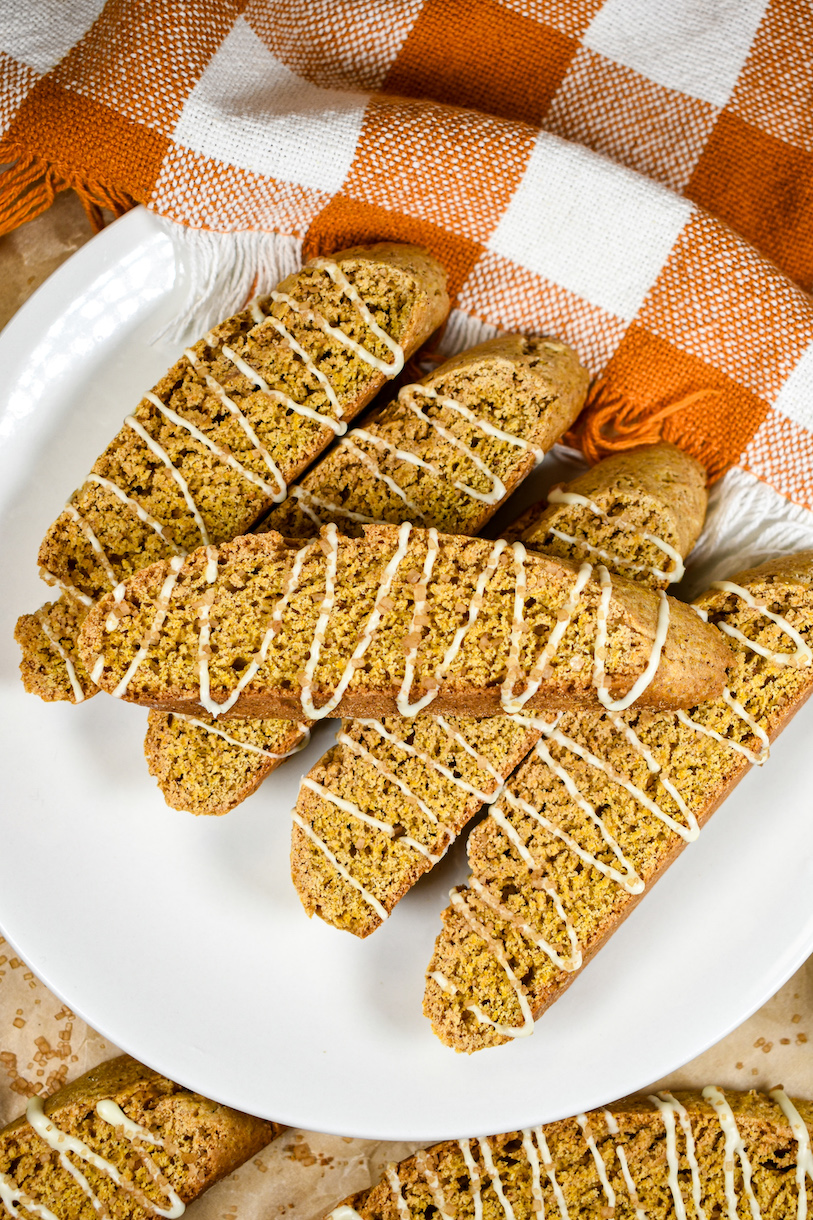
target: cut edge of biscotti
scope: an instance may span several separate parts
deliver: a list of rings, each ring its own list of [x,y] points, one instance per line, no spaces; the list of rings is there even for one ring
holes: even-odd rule
[[[524,709],[611,706],[685,707],[721,693],[731,654],[723,636],[681,603],[590,567],[527,552],[523,546],[440,534],[405,526],[366,526],[362,539],[345,538],[329,525],[316,540],[295,551],[277,535],[245,536],[218,549],[202,548],[185,560],[152,565],[91,609],[81,632],[80,652],[93,680],[115,696],[160,710],[284,718],[413,714],[418,710],[480,717]]]
[[[424,716],[417,723],[393,719],[345,721],[337,744],[314,766],[301,784],[292,829],[291,857],[293,882],[307,913],[363,938],[375,931],[417,880],[432,868],[454,839],[539,739],[539,730],[501,718],[497,721],[450,719],[433,728]],[[647,527],[663,539],[680,509],[692,515],[674,539],[681,562],[701,530],[706,501],[701,467],[692,459],[684,469],[679,451],[657,445],[639,450],[623,467],[627,489],[657,486],[657,498],[649,495],[645,510]],[[617,486],[618,462],[609,458],[594,467],[589,490],[593,496]],[[522,514],[520,540],[537,537],[538,520],[545,511],[545,501]],[[580,544],[596,541],[594,514],[586,515]],[[695,478],[695,486],[687,495],[677,480],[685,475]],[[639,554],[640,564],[660,562],[657,555]],[[652,520],[653,501],[660,514]],[[416,744],[417,734],[427,739]]]
[[[117,1186],[116,1171],[132,1186],[136,1174],[152,1210],[176,1208],[195,1199],[258,1152],[283,1131],[281,1125],[246,1115],[185,1089],[125,1055],[102,1063],[42,1101],[32,1097],[27,1112],[0,1131],[0,1181],[5,1193],[49,1209],[60,1220],[91,1220],[104,1205],[121,1217],[142,1218],[146,1213],[135,1191]],[[112,1174],[98,1161],[92,1166],[75,1146],[76,1167],[85,1173],[93,1200],[62,1164],[60,1155],[67,1136],[76,1138],[111,1167]]]
[[[565,558],[584,557],[595,563],[602,562],[619,574],[654,589],[666,589],[680,582],[684,573],[683,561],[698,539],[707,507],[706,472],[696,459],[668,441],[610,456],[567,483],[552,487],[544,500],[528,509],[507,532],[508,539],[521,538],[527,546]]]
[[[269,296],[216,326],[199,343],[195,343],[139,404],[50,528],[39,550],[42,576],[83,608],[141,567],[192,549],[202,542],[222,542],[243,533],[264,516],[279,495],[369,401],[383,384],[443,321],[449,308],[443,267],[424,249],[395,242],[338,251],[333,260],[315,260],[277,286],[278,301]],[[27,689],[51,699],[79,700],[64,652],[73,666],[71,650],[62,640],[62,651],[24,617],[20,622]],[[356,323],[352,350],[293,307],[298,284],[319,275]],[[393,300],[403,298],[394,337],[402,358],[389,348],[323,268],[323,262],[337,265],[352,289],[366,276],[361,302],[380,333],[382,303],[375,276],[391,276]],[[377,361],[393,365],[386,373],[357,354],[366,344]],[[319,298],[310,282],[304,304],[313,310]],[[326,393],[332,375],[341,420]],[[343,374],[342,362],[357,373],[346,386],[335,370]],[[286,394],[302,407],[300,414],[285,405]],[[319,359],[311,372],[299,353]],[[282,322],[292,341],[273,328]],[[86,699],[95,692],[80,682]]]
[[[568,1216],[585,1220],[617,1214],[663,1220],[676,1215],[746,1215],[751,1191],[757,1215],[788,1218],[803,1215],[813,1207],[813,1179],[806,1161],[813,1132],[813,1104],[774,1088],[767,1094],[729,1090],[710,1085],[702,1089],[666,1091],[627,1098],[584,1114],[501,1134],[440,1142],[385,1167],[379,1181],[336,1204],[324,1220],[385,1220],[425,1216],[430,1206],[445,1216]]]
[[[533,1023],[565,990],[718,807],[754,762],[764,762],[771,742],[813,692],[813,551],[775,559],[716,583],[693,604],[731,639],[735,655],[724,697],[675,714],[628,711],[615,718],[605,711],[590,717],[550,717],[535,750],[512,777],[486,818],[469,838],[470,884],[453,890],[427,973],[424,1009],[441,1041],[467,1054],[533,1031]],[[601,828],[590,819],[588,807],[601,810]]]
[[[345,442],[329,450],[291,490],[288,499],[268,516],[256,532],[265,533],[272,529],[291,537],[309,537],[330,519],[350,534],[355,518],[376,517],[396,525],[412,512],[426,525],[451,526],[454,533],[475,534],[576,417],[586,393],[588,376],[571,347],[554,340],[507,334],[451,358],[415,386],[405,387],[398,399],[346,435]],[[228,734],[206,712],[191,720],[152,710],[145,746],[149,766],[170,807],[203,814],[223,814],[245,800],[306,738],[288,720],[234,720]],[[456,486],[469,477],[479,478],[478,497],[489,491],[489,479],[464,455],[475,441],[477,461],[501,481],[502,494],[486,503]],[[418,390],[417,413],[401,398]],[[373,502],[371,487],[390,494]],[[411,461],[397,452],[407,445]],[[458,409],[475,414],[474,422]]]

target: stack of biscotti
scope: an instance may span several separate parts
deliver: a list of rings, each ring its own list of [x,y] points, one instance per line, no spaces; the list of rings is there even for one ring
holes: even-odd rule
[[[557,999],[720,804],[752,764],[766,761],[769,744],[813,691],[813,551],[774,560],[716,583],[693,604],[696,614],[727,637],[734,655],[722,697],[702,701],[688,710],[650,715],[639,709],[518,719],[542,732],[538,744],[469,839],[470,883],[453,891],[429,967],[424,1006],[440,1039],[460,1051],[473,1052],[531,1032],[535,1020]]]
[[[97,1220],[101,1215],[123,1220],[146,1220],[157,1215],[180,1216],[185,1206],[262,1149],[284,1129],[278,1124],[254,1118],[190,1092],[126,1056],[105,1062],[42,1102],[37,1095],[30,1100],[26,1114],[0,1131],[0,1215],[56,1220]]]
[[[750,1217],[754,1220],[800,1220],[813,1209],[813,1103],[789,1097],[780,1087],[768,1094],[728,1092],[710,1085],[701,1091],[676,1091],[626,1099],[599,1110],[526,1129],[489,1137],[445,1141],[386,1168],[381,1182],[350,1197],[331,1211],[327,1220],[405,1220],[439,1216],[446,1220],[547,1217],[563,1220],[671,1220],[682,1217]]]
[[[424,250],[415,246],[381,243],[339,252],[330,259],[316,259],[281,283],[277,290],[216,327],[189,349],[138,405],[45,536],[38,556],[45,580],[63,589],[63,598],[20,620],[16,635],[23,649],[22,673],[26,688],[46,699],[78,702],[96,692],[94,682],[76,654],[76,636],[89,605],[141,569],[161,559],[184,555],[200,545],[218,544],[244,533],[285,497],[288,485],[325,449],[445,318],[448,308],[444,269]]]
[[[731,655],[722,635],[681,603],[600,570],[583,570],[569,561],[528,553],[523,545],[464,538],[403,526],[365,526],[363,538],[347,538],[328,525],[317,539],[295,550],[279,535],[246,536],[216,549],[202,548],[186,558],[151,565],[127,581],[120,597],[109,594],[90,610],[80,637],[80,652],[94,679],[108,693],[141,705],[195,714],[201,709],[227,715],[296,717],[412,715],[430,705],[434,713],[488,716],[523,709],[595,707],[619,701],[657,709],[687,707],[720,694]]]
[[[505,334],[443,364],[419,384],[405,387],[395,401],[377,412],[362,428],[354,428],[320,459],[304,478],[290,487],[288,499],[273,510],[256,532],[275,529],[287,537],[313,537],[330,520],[348,534],[360,535],[362,523],[377,520],[397,524],[407,518],[459,534],[476,534],[576,417],[586,394],[588,378],[572,349],[553,340]],[[149,766],[170,805],[197,813],[225,813],[246,798],[283,760],[307,742],[308,723],[268,718],[234,719],[226,729],[210,714],[188,717],[152,711],[145,746]]]
[[[400,717],[346,721],[335,745],[312,769],[301,785],[292,832],[292,877],[306,911],[359,936],[371,934],[421,876],[434,866],[456,837],[540,738],[534,725],[506,718],[481,720],[425,715],[407,721]],[[613,572],[632,565],[641,583],[663,589],[678,574],[702,527],[706,507],[705,473],[695,460],[671,445],[654,445],[620,458],[607,459],[563,489],[568,494],[588,480],[592,507],[579,503],[574,510],[580,546],[569,558],[589,559],[601,541],[605,565]],[[544,545],[548,539],[538,522],[551,511],[543,506],[528,512],[509,533],[528,545]],[[607,550],[607,520],[612,520],[618,555]],[[663,547],[674,551],[678,559],[663,573]]]

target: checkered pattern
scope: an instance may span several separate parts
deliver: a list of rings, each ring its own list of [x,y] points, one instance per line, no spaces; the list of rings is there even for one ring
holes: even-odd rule
[[[263,228],[303,240],[306,255],[379,238],[415,240],[430,246],[449,268],[456,309],[488,326],[554,332],[574,343],[597,378],[581,435],[591,456],[658,431],[697,455],[716,477],[737,463],[793,501],[813,509],[813,306],[802,288],[813,286],[813,11],[806,0],[366,0],[36,0],[28,6],[10,5],[0,36],[0,160],[17,162],[0,180],[0,229],[41,211],[61,186],[75,185],[92,209],[102,205],[121,211],[135,200],[186,226],[229,231]]]

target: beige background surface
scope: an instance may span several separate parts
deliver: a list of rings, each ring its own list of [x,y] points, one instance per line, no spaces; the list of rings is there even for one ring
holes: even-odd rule
[[[377,1143],[291,1130],[188,1210],[195,1220],[257,1220],[285,1215],[291,1220],[312,1220],[346,1195],[367,1185],[386,1161],[403,1157],[417,1145]],[[47,1095],[118,1051],[78,1018],[38,980],[0,935],[0,1126],[19,1115],[32,1093]],[[813,1099],[813,957],[770,1002],[724,1040],[656,1086],[689,1087],[715,1083],[725,1088],[766,1089],[781,1083],[790,1094]],[[0,239],[0,327],[61,262],[93,235],[77,197],[66,191],[43,217]]]

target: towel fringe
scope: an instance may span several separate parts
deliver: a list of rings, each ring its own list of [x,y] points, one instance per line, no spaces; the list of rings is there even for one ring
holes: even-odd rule
[[[36,218],[50,207],[58,193],[68,189],[76,190],[95,233],[104,226],[103,208],[118,217],[135,205],[135,199],[110,184],[102,182],[93,177],[69,171],[14,142],[4,141],[0,143],[0,163],[5,163],[8,167],[0,173],[0,235],[9,233],[20,225]]]
[[[253,298],[270,292],[277,283],[300,268],[302,257],[301,239],[291,236],[267,231],[246,231],[227,233],[187,228],[164,217],[157,217],[173,243],[182,286],[182,298],[172,319],[153,336],[151,341],[178,344],[197,339],[214,325],[243,308]]]
[[[617,390],[610,392],[607,378],[601,374],[592,384],[584,408],[575,425],[566,435],[565,442],[581,450],[591,465],[610,455],[644,445],[655,444],[662,441],[672,441],[691,453],[705,466],[711,482],[722,476],[725,468],[720,466],[720,456],[712,441],[695,431],[689,437],[684,430],[676,427],[675,416],[720,394],[721,390],[709,388],[691,392],[670,403],[654,409],[631,403]]]

